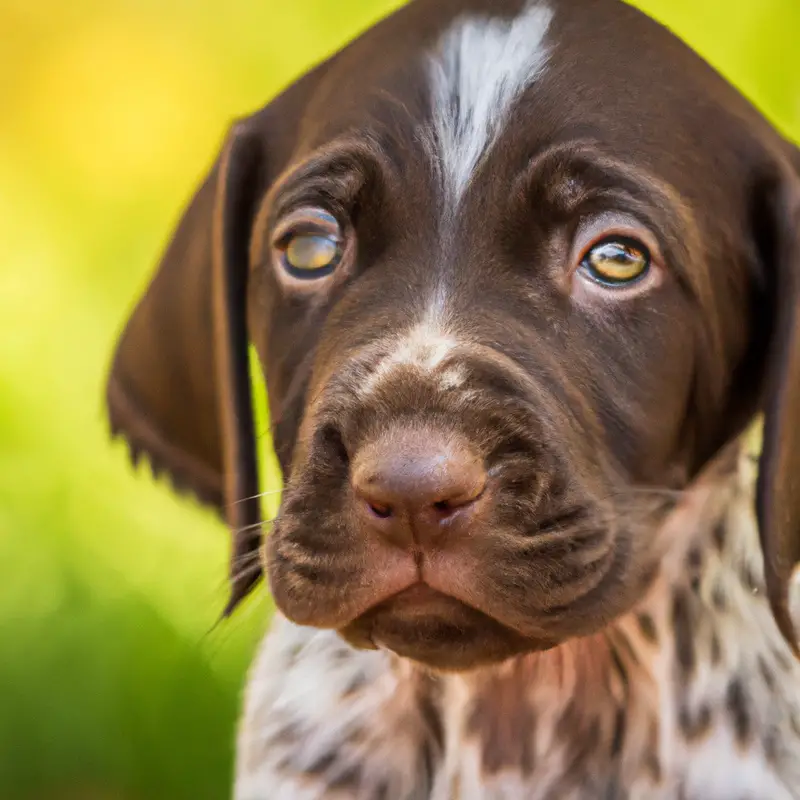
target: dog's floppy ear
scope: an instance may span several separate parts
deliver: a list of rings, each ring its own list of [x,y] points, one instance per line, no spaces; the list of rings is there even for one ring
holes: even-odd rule
[[[118,345],[107,386],[107,404],[113,433],[121,433],[128,442],[134,462],[144,453],[156,472],[167,472],[177,488],[191,491],[198,499],[221,510],[234,533],[231,608],[259,578],[257,570],[238,571],[235,566],[256,547],[260,513],[258,474],[248,358],[246,295],[250,230],[264,178],[263,145],[253,119],[237,123],[228,134],[220,157],[188,207],[152,281],[129,320]]]
[[[760,460],[756,502],[764,564],[765,580],[769,601],[778,626],[796,654],[800,655],[795,625],[790,612],[790,592],[793,572],[800,559],[800,153],[793,148],[788,159],[782,160],[779,169],[769,177],[765,191],[759,193],[764,205],[759,214],[764,223],[761,233],[761,250],[769,278],[771,299],[770,342],[765,355],[766,381],[765,385],[763,446]]]

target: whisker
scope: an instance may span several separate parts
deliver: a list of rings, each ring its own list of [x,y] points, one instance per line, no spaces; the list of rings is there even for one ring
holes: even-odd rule
[[[261,549],[258,547],[232,557],[228,562],[227,569],[221,567],[223,577],[216,581],[209,591],[209,601],[215,605],[225,601],[219,598],[226,594],[232,582],[256,573],[261,569]],[[264,521],[243,527],[234,533],[238,534],[247,533],[261,528],[272,523],[273,519]]]
[[[254,563],[233,573],[229,576],[228,583],[231,584],[235,583],[243,579],[252,577],[262,573],[262,567],[261,563]]]
[[[262,556],[260,548],[240,555],[229,562],[229,566],[227,580],[232,581],[244,576],[262,567]]]
[[[220,612],[226,601],[232,582],[239,580],[258,573],[262,567],[260,560],[260,555],[259,551],[254,552],[231,563],[227,571],[223,568],[213,582],[207,593],[207,602],[213,606],[216,614]]]
[[[234,535],[240,535],[255,530],[260,529],[275,522],[275,518],[263,520],[239,527],[234,531]]]
[[[645,499],[667,501],[679,501],[687,496],[687,490],[678,490],[661,487],[631,486],[633,487],[621,487],[609,493],[604,500],[610,501],[624,499],[630,497],[639,497]]]
[[[263,624],[253,635],[247,634],[247,640],[253,638],[257,640],[262,634],[262,628],[268,624],[269,616],[267,612],[270,606],[265,596],[261,596],[251,602],[242,603],[234,617],[223,618],[219,617],[209,629],[203,634],[198,643],[207,656],[210,663],[214,663],[237,636],[241,642],[246,629],[253,629],[253,616],[259,609]]]
[[[638,493],[660,495],[674,497],[683,497],[688,491],[684,489],[670,489],[666,487],[639,487],[635,486],[622,491],[630,493]]]
[[[284,491],[282,487],[281,489],[269,490],[238,499],[228,505],[232,506],[251,501],[257,499],[264,498],[280,494]]]
[[[256,549],[238,555],[229,561],[229,568],[231,569],[249,565],[251,563],[260,559],[260,552]]]

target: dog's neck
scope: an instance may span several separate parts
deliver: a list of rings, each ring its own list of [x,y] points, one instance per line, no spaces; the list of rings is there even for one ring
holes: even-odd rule
[[[535,776],[536,797],[589,797],[621,796],[722,798],[787,796],[774,776],[789,773],[795,782],[800,775],[796,760],[800,741],[800,670],[774,625],[765,596],[753,498],[756,470],[753,436],[747,435],[734,452],[725,453],[684,496],[658,535],[668,543],[659,574],[645,599],[630,613],[598,634],[463,677],[447,678],[445,692],[450,780],[459,784],[460,797],[478,797],[490,774],[501,783],[516,775]]]

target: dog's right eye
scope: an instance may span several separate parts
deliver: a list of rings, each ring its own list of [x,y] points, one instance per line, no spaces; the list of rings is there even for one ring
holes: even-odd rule
[[[284,251],[284,260],[288,269],[296,273],[302,273],[303,277],[312,277],[317,276],[321,273],[328,274],[335,266],[341,256],[341,248],[338,240],[330,236],[323,236],[311,234],[302,234],[291,237]]]
[[[341,260],[343,251],[343,236],[337,220],[330,214],[320,209],[304,209],[288,216],[280,226],[280,232],[275,245],[280,263],[284,270],[297,279],[308,280],[324,277],[332,273]]]

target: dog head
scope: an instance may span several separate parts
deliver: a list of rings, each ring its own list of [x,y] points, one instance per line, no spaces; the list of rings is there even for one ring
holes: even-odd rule
[[[234,564],[260,547],[257,469],[247,344],[255,344],[268,389],[274,444],[286,482],[282,503],[266,542],[267,570],[277,606],[299,624],[337,629],[357,646],[382,646],[435,667],[460,670],[598,631],[640,599],[663,554],[652,536],[679,491],[762,410],[766,415],[757,507],[769,596],[778,626],[794,642],[787,601],[789,579],[800,552],[800,261],[798,152],[714,71],[665,29],[619,0],[415,0],[303,77],[265,108],[233,126],[217,163],[192,202],[119,344],[107,390],[111,421],[132,445],[204,501],[225,509],[235,536]],[[234,604],[255,582],[252,570],[232,582]]]

